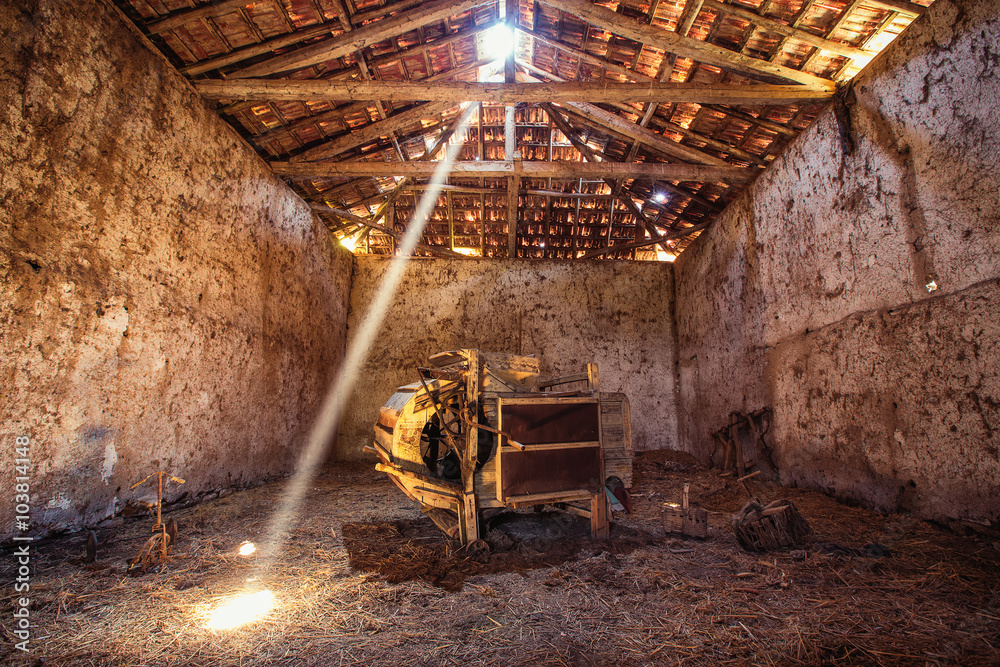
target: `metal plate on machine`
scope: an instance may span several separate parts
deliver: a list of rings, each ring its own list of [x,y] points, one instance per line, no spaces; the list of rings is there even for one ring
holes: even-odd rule
[[[600,440],[600,422],[599,405],[596,399],[575,400],[565,399],[539,399],[541,400],[503,401],[501,410],[502,430],[507,433],[516,441],[525,445],[579,442],[596,442]]]
[[[500,448],[498,498],[503,502],[527,496],[537,496],[579,491],[598,492],[603,484],[599,404],[596,399],[500,399],[500,428],[528,449],[523,452],[509,446]]]

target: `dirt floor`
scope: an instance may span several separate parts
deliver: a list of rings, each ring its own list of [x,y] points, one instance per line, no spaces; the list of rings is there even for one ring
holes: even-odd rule
[[[737,543],[728,522],[747,497],[737,482],[674,452],[646,452],[636,459],[633,515],[616,512],[610,541],[591,542],[587,520],[552,510],[493,516],[489,524],[490,554],[464,552],[449,542],[389,480],[366,464],[329,466],[314,480],[272,566],[262,568],[263,556],[239,557],[236,551],[244,540],[266,540],[267,527],[286,490],[283,481],[168,513],[180,525],[177,546],[167,565],[138,576],[126,575],[126,562],[149,536],[149,517],[118,520],[98,531],[97,563],[84,563],[85,534],[34,543],[31,590],[32,636],[28,655],[15,650],[11,621],[16,595],[9,587],[0,607],[5,638],[0,663],[52,665],[462,665],[599,666],[666,665],[1000,665],[1000,541],[981,531],[962,536],[903,515],[884,516],[842,505],[818,493],[757,483],[753,491],[764,500],[792,499],[814,532],[796,547],[765,554],[745,552]],[[232,631],[205,628],[213,609],[241,592],[272,590],[276,606],[260,620]],[[661,519],[668,502],[678,502],[683,483],[691,482],[691,503],[709,510],[710,536],[703,540],[666,535]],[[8,547],[0,557],[0,577],[12,582],[16,560]]]

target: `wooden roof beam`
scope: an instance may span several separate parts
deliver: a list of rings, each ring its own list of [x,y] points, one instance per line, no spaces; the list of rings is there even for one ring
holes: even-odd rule
[[[738,6],[715,0],[704,0],[703,7],[713,11],[726,14],[755,25],[766,30],[804,43],[810,46],[853,59],[874,57],[875,53],[824,38],[796,27],[791,26],[761,15]]]
[[[180,72],[189,76],[193,76],[231,65],[257,56],[329,33],[337,27],[338,21],[334,20],[319,25],[306,27],[292,33],[236,50],[230,53],[180,68]],[[474,36],[497,25],[500,21],[492,21],[475,28],[460,30],[448,36],[410,48],[372,58],[368,64],[373,68],[377,68],[385,64],[399,60],[405,57],[420,55],[430,49],[449,45],[461,40]]]
[[[612,62],[557,40],[549,38],[535,31],[521,27],[517,30],[529,36],[539,43],[565,52],[590,64],[622,75],[639,82],[654,82],[656,79],[630,69],[617,63]]]
[[[726,143],[700,134],[669,121],[660,119],[655,119],[648,123],[658,125],[671,132],[679,134],[692,141],[699,141],[712,148],[738,159],[756,164],[762,167],[767,167],[769,163],[758,156]],[[613,104],[615,108],[630,113],[636,113],[635,109],[623,104]],[[641,142],[638,142],[634,145],[639,146]]]
[[[623,182],[615,179],[604,177],[603,179],[611,189],[615,197],[619,199],[637,221],[635,234],[640,235],[640,228],[646,229],[654,237],[659,238],[659,233],[653,222],[646,217],[641,210],[628,195],[621,195]],[[553,105],[547,104],[542,106],[550,118],[561,131],[590,163],[596,163],[597,159],[592,149],[576,137],[572,128]],[[613,200],[610,205],[608,225],[608,239],[610,245],[615,202]],[[666,253],[666,246],[662,247]]]
[[[255,4],[250,0],[223,0],[216,2],[210,2],[197,7],[172,13],[160,19],[152,21],[145,26],[149,34],[154,35],[181,27],[187,23],[201,19],[220,17],[237,11],[248,5]]]
[[[899,12],[915,19],[923,15],[928,8],[905,0],[863,0],[862,4],[868,5],[884,11],[892,11]]]
[[[414,107],[363,127],[350,131],[335,139],[308,150],[289,159],[291,163],[307,162],[331,158],[350,149],[376,140],[383,136],[389,136],[398,129],[421,120],[439,116],[453,104],[446,102],[431,102]]]
[[[578,102],[573,102],[563,105],[571,112],[596,126],[603,132],[605,127],[616,133],[638,142],[647,147],[673,158],[696,164],[719,166],[728,165],[726,161],[710,155],[692,147],[685,146],[613,113],[591,104]]]
[[[327,22],[303,28],[294,32],[279,36],[260,43],[243,47],[222,55],[182,67],[178,71],[188,76],[194,76],[231,65],[311,39],[321,36],[339,28],[339,21],[333,20]]]
[[[655,149],[672,158],[697,164],[727,165],[725,161],[674,141],[668,139],[642,126],[634,123],[594,105],[584,102],[572,102],[565,105],[592,124],[596,124],[603,133],[607,128],[634,141]],[[527,63],[520,63],[525,67],[546,76],[556,78],[555,75],[534,67]]]
[[[365,218],[337,209],[317,204],[311,204],[311,209],[317,213],[332,215],[355,224],[362,225],[373,231],[377,231],[393,238],[398,242],[402,240],[404,234],[388,227],[371,221]],[[418,242],[415,247],[440,257],[456,259],[467,259],[466,256],[442,247],[434,246]]]
[[[760,171],[728,165],[721,166],[657,163],[629,163],[603,162],[598,163],[530,161],[513,162],[499,161],[454,162],[451,174],[457,176],[493,178],[518,175],[524,178],[583,178],[646,179],[687,182],[704,182],[749,183]],[[293,179],[303,179],[349,177],[380,177],[407,176],[427,178],[433,174],[437,162],[393,162],[351,160],[342,162],[310,163],[271,162],[271,166],[276,174]]]
[[[420,27],[464,12],[486,3],[486,0],[434,0],[388,18],[370,23],[348,33],[280,55],[273,57],[234,73],[232,77],[245,78],[267,76],[300,69],[342,57],[360,49]]]
[[[703,63],[716,66],[754,78],[769,80],[782,79],[830,91],[836,88],[835,82],[804,72],[751,57],[695,39],[681,36],[676,33],[623,16],[605,7],[593,4],[590,0],[540,0],[545,4],[569,13],[597,27],[655,48]]]
[[[519,83],[439,82],[434,83],[386,81],[278,80],[226,79],[193,81],[194,86],[205,98],[215,100],[233,99],[279,101],[314,100],[376,100],[384,102],[417,101],[477,101],[494,104],[539,103],[547,102],[642,103],[646,102],[751,105],[787,104],[824,101],[832,98],[833,90],[802,85],[656,83],[556,82]]]
[[[627,251],[660,243],[666,241],[680,239],[695,233],[702,231],[710,226],[711,222],[705,222],[682,230],[668,233],[655,238],[650,238],[630,243],[613,245],[589,251],[577,258],[581,260],[588,259],[610,253]]]

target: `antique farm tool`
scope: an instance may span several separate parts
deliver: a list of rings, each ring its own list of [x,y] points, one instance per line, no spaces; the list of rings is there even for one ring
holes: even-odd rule
[[[730,414],[729,423],[711,434],[718,445],[721,443],[724,457],[722,468],[724,474],[731,474],[735,471],[738,476],[745,476],[747,467],[756,466],[765,473],[765,478],[771,478],[776,471],[771,453],[771,449],[764,437],[770,428],[773,411],[767,407],[747,414],[736,412]],[[749,447],[744,450],[744,443]],[[741,428],[745,433],[741,434]]]
[[[627,398],[623,394],[599,392],[597,366],[589,363],[585,372],[539,381],[539,360],[534,357],[463,349],[434,355],[425,367],[418,368],[416,383],[398,388],[381,409],[374,430],[374,443],[368,450],[380,458],[375,468],[387,474],[448,536],[456,538],[471,552],[482,553],[480,535],[481,514],[484,510],[552,505],[565,511],[590,518],[592,536],[607,538],[609,512],[605,484],[610,477],[617,477],[627,486],[631,484],[633,458]]]
[[[163,478],[167,473],[159,471],[132,485],[129,489],[135,489],[153,477],[157,476],[156,521],[152,528],[152,535],[142,548],[137,556],[128,562],[127,573],[142,573],[146,569],[165,562],[168,555],[176,539],[177,531],[176,523],[172,517],[164,525],[162,518]],[[185,480],[168,475],[168,481],[173,481],[179,484],[184,484]]]

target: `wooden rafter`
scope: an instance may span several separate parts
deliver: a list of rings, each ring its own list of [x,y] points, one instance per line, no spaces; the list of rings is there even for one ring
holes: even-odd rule
[[[409,30],[467,11],[485,3],[485,0],[435,0],[420,5],[410,11],[368,24],[348,33],[277,56],[240,70],[235,76],[242,78],[267,76],[300,69],[342,57],[372,44],[395,37]]]
[[[650,221],[628,196],[620,196],[622,183],[608,177],[602,177],[605,182],[637,221],[636,228],[644,228],[655,238],[660,238],[658,232]],[[596,157],[591,149],[584,143],[577,139],[573,130],[555,107],[548,104],[544,106],[550,118],[570,140],[582,155],[591,163],[597,163]],[[611,246],[611,237],[614,208],[614,200],[611,201],[609,213],[608,234],[608,245]]]
[[[350,149],[376,140],[380,137],[386,136],[407,125],[426,119],[439,117],[452,104],[439,102],[430,102],[393,115],[385,119],[351,131],[338,138],[311,149],[291,158],[290,162],[305,162],[331,158]]]
[[[872,52],[821,37],[806,31],[760,15],[740,7],[717,0],[703,0],[703,8],[723,13],[758,26],[774,33],[797,40],[814,47],[849,58],[869,58],[873,56]]]
[[[544,4],[573,14],[595,26],[680,56],[752,77],[768,80],[782,79],[825,90],[835,90],[835,83],[804,72],[747,56],[713,45],[628,18],[602,6],[593,4],[590,0],[544,0]]]
[[[674,252],[714,218],[816,115],[841,81],[874,55],[868,48],[882,31],[891,35],[926,8],[904,0],[804,0],[791,6],[730,0],[608,2],[604,0],[308,0],[296,5],[285,0],[187,0],[165,5],[141,0],[117,0],[173,62],[189,63],[179,68],[220,113],[273,162],[273,168],[318,210],[337,235],[356,236],[358,252],[393,253],[401,234],[392,222],[412,209],[436,165],[432,154],[448,143],[461,101],[482,103],[468,145],[458,148],[458,157],[417,254],[459,257],[448,248],[478,245],[481,256],[650,258],[657,255],[642,248],[658,243]],[[484,49],[485,33],[501,23],[515,31],[516,52],[497,62]]]
[[[681,239],[708,228],[711,223],[701,223],[701,224],[665,234],[655,238],[650,238],[624,244],[617,244],[595,249],[584,253],[577,259],[588,259],[607,254],[627,251],[660,243],[667,241]]]
[[[405,234],[365,218],[351,214],[345,211],[315,204],[310,207],[318,213],[330,215],[387,235],[399,242]],[[441,257],[456,259],[465,258],[460,253],[456,253],[446,248],[440,247],[418,242],[416,248]]]

